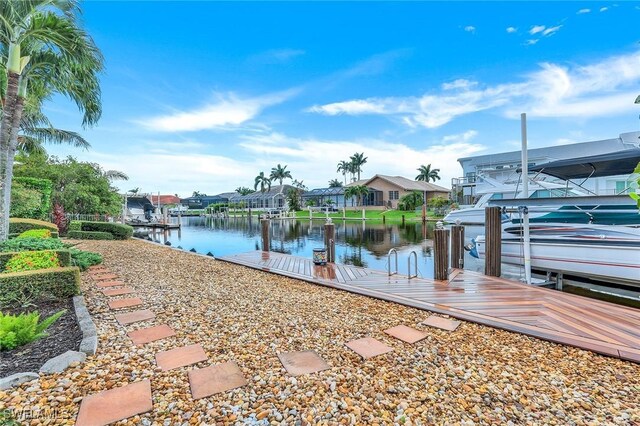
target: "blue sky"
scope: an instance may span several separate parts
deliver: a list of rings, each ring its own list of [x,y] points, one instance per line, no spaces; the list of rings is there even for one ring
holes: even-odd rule
[[[294,177],[311,187],[324,187],[330,179],[343,177],[335,172],[337,162],[358,151],[369,157],[362,176],[378,173],[414,177],[421,163],[441,169],[443,187],[460,174],[459,157],[518,149],[521,111],[528,114],[530,148],[615,137],[624,132],[638,130],[640,107],[632,103],[640,91],[640,36],[637,30],[640,8],[636,2],[478,2],[326,3],[112,2],[84,2],[84,22],[106,58],[106,71],[102,77],[103,116],[97,127],[80,129],[81,118],[72,104],[61,98],[47,106],[47,113],[57,127],[81,131],[93,146],[88,152],[64,147],[49,147],[50,154],[70,155],[128,173],[130,181],[118,185],[124,190],[139,187],[145,192],[177,193],[185,197],[195,190],[212,194],[252,185],[254,176],[278,164],[287,164]]]

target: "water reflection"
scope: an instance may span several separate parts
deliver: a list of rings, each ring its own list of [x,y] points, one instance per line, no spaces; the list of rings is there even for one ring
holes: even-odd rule
[[[422,275],[428,277],[433,275],[432,243],[434,224],[424,226],[420,223],[392,224],[373,224],[360,221],[347,222],[337,221],[335,225],[336,241],[336,261],[340,263],[383,270],[387,269],[387,253],[392,248],[396,249],[400,257],[400,272],[404,274],[405,260],[411,251],[416,251],[419,259],[418,266]],[[200,253],[212,252],[217,257],[260,249],[261,245],[261,226],[259,220],[243,218],[213,218],[195,217],[182,219],[182,229],[169,231],[166,235],[156,234],[155,238],[163,242],[169,241],[173,247],[180,246],[187,250],[193,248]],[[324,246],[324,222],[304,220],[273,220],[270,226],[270,250],[277,252],[307,257],[311,257],[313,248]]]

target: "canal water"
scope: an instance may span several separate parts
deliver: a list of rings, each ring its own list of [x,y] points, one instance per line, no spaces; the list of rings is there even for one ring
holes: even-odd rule
[[[433,278],[433,252],[432,243],[435,224],[430,222],[423,226],[422,223],[387,224],[358,221],[335,221],[336,239],[336,263],[365,267],[380,270],[388,270],[388,251],[394,247],[398,253],[398,269],[400,274],[407,274],[407,260],[412,250],[417,253],[419,277]],[[169,242],[172,246],[195,251],[202,254],[210,253],[217,257],[257,250],[261,248],[261,230],[259,219],[234,218],[182,217],[182,229],[157,233],[152,237],[159,243]],[[271,251],[311,258],[313,249],[324,247],[324,220],[310,220],[271,220]],[[617,303],[640,307],[640,292],[606,287],[605,293],[600,286],[578,282],[579,287],[565,285],[564,291],[576,292],[586,296],[605,299]],[[502,264],[503,277],[517,280],[525,276],[522,268],[512,265]],[[483,272],[485,262],[471,256],[465,251],[464,267],[469,270]],[[466,226],[465,231],[466,242],[485,232],[483,226]]]

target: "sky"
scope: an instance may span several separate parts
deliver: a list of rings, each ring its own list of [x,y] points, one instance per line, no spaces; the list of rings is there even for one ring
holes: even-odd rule
[[[83,129],[77,108],[64,98],[55,98],[44,110],[56,127],[79,131],[93,145],[88,151],[58,146],[46,147],[52,155],[73,157],[125,172],[131,179],[116,184],[120,189],[189,196],[194,190],[211,195],[253,185],[255,176],[281,163],[309,188],[327,187],[329,179],[344,179],[336,170],[337,163],[360,151],[369,159],[363,167],[363,178],[378,174],[399,175],[413,179],[419,166],[427,163],[441,171],[439,184],[449,188],[451,179],[462,174],[457,158],[520,149],[520,113],[527,112],[529,148],[613,138],[640,128],[640,106],[633,103],[640,90],[640,2],[307,2],[136,2],[90,1],[82,4],[83,22],[105,57],[106,70],[101,77],[103,116],[95,127]]]

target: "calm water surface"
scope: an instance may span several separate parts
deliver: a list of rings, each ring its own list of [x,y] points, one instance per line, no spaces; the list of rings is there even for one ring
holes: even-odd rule
[[[423,227],[422,223],[392,224],[375,224],[359,221],[346,222],[336,221],[336,262],[382,270],[387,270],[387,254],[392,247],[398,251],[398,269],[401,274],[407,274],[407,258],[412,251],[416,251],[420,276],[433,278],[433,265],[432,242],[435,224],[429,222]],[[259,249],[261,245],[261,233],[259,221],[255,218],[250,221],[244,218],[217,219],[217,218],[194,217],[182,219],[181,231],[173,230],[164,235],[156,232],[155,239],[161,242],[169,241],[173,247],[179,246],[187,250],[194,249],[199,253],[213,253],[215,257],[220,257]],[[294,220],[273,220],[271,224],[271,250],[278,252],[311,258],[313,249],[324,247],[324,221]],[[468,269],[482,270],[483,264],[467,255],[465,260]]]
[[[386,224],[357,221],[336,221],[336,262],[386,271],[388,265],[387,254],[392,247],[398,251],[398,268],[400,274],[407,275],[407,259],[412,251],[417,253],[419,277],[433,278],[433,262],[432,241],[435,224],[429,222],[424,226],[420,223]],[[255,218],[250,221],[245,218],[223,219],[199,217],[182,218],[182,229],[156,233],[153,239],[162,243],[169,241],[173,247],[181,247],[186,250],[194,249],[203,254],[210,252],[219,257],[261,249],[260,222]],[[273,220],[271,224],[271,251],[311,258],[313,249],[324,247],[324,220]],[[612,288],[590,283],[576,282],[580,287],[571,287],[567,281],[564,291],[576,293],[636,307],[640,307],[640,293],[635,289]],[[502,264],[503,277],[519,280],[525,273],[520,266]],[[483,272],[484,262],[465,253],[465,269]],[[465,231],[466,242],[484,232],[483,226],[466,226]]]

